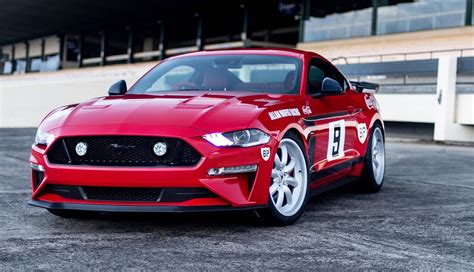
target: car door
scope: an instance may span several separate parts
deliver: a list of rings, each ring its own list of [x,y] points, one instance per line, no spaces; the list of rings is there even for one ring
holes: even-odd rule
[[[318,58],[313,58],[310,63],[308,69],[306,112],[310,115],[305,117],[305,124],[310,131],[310,150],[309,154],[311,167],[310,169],[312,181],[318,184],[324,184],[338,179],[348,174],[351,168],[350,161],[353,155],[352,152],[354,145],[355,133],[352,103],[350,97],[346,93],[349,87],[345,79],[333,65],[326,61]],[[335,80],[340,84],[343,89],[343,93],[337,94],[325,95],[321,93],[323,80],[328,77]]]

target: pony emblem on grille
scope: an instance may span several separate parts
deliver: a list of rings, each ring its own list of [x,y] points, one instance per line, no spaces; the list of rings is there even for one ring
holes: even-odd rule
[[[113,150],[116,154],[120,155],[128,153],[128,151],[135,148],[135,146],[133,145],[124,145],[114,144],[110,144],[109,147],[109,149]]]

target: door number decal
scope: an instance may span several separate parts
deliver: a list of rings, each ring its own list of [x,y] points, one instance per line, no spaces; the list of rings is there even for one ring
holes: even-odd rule
[[[345,132],[345,121],[343,120],[333,122],[329,123],[329,134],[328,143],[327,156],[327,160],[330,161],[344,157]]]

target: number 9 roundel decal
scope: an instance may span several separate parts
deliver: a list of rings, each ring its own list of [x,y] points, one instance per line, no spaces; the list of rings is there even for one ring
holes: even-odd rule
[[[345,132],[345,121],[343,120],[333,122],[329,123],[329,131],[328,144],[327,157],[327,161],[331,161],[340,158],[344,157]]]

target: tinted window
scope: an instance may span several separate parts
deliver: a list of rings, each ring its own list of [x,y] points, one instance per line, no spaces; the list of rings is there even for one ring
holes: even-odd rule
[[[300,71],[301,66],[299,59],[291,57],[259,55],[221,55],[217,56],[199,56],[185,57],[167,60],[163,62],[146,75],[134,85],[128,94],[153,93],[176,91],[194,91],[198,90],[207,91],[242,91],[287,94],[295,94],[299,93]]]
[[[344,89],[348,88],[345,80],[341,73],[331,64],[324,61],[320,59],[313,59],[310,63],[308,74],[307,93],[311,94],[320,93],[321,91],[322,82],[326,76],[337,81]]]
[[[326,76],[324,72],[321,68],[317,66],[312,64],[309,69],[308,78],[308,84],[309,92],[312,94],[321,92],[321,88],[322,82]]]

